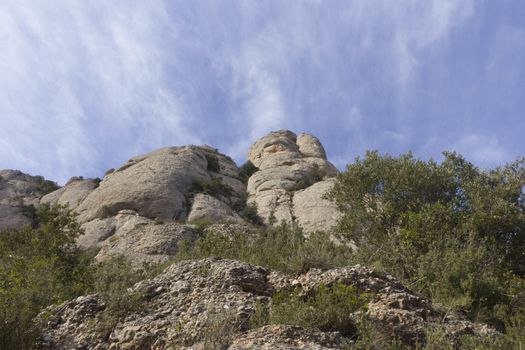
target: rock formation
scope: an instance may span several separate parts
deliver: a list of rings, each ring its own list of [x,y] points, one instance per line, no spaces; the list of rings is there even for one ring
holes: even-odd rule
[[[105,305],[97,295],[84,296],[57,306],[49,307],[44,313],[50,315],[44,322],[44,330],[39,349],[205,349],[209,348],[237,350],[242,349],[340,349],[342,337],[336,332],[307,331],[298,326],[272,325],[248,331],[248,321],[255,309],[256,303],[268,303],[272,294],[279,290],[295,288],[306,295],[314,293],[320,285],[330,285],[336,282],[353,285],[363,292],[368,293],[371,299],[366,316],[372,322],[376,323],[384,336],[396,336],[411,345],[422,336],[423,327],[430,324],[440,324],[451,338],[464,334],[487,335],[494,331],[483,325],[472,323],[453,315],[447,315],[433,308],[430,301],[415,294],[388,275],[377,274],[362,266],[324,271],[313,270],[295,277],[231,260],[206,259],[194,261],[187,261],[172,265],[157,277],[137,283],[132,289],[141,298],[140,304],[102,332],[101,327],[105,327],[103,316]]]
[[[17,228],[26,225],[31,225],[34,220],[34,206],[38,204],[41,197],[48,192],[57,188],[58,186],[52,182],[47,180],[40,176],[31,176],[23,173],[17,170],[0,170],[0,231],[9,228]]]
[[[329,231],[334,225],[338,217],[336,206],[323,198],[324,193],[329,189],[333,183],[331,179],[337,173],[337,169],[327,160],[325,151],[318,139],[311,135],[302,133],[297,136],[292,132],[285,130],[272,132],[258,140],[250,147],[248,158],[259,170],[250,177],[247,188],[250,202],[255,203],[258,209],[259,215],[268,223],[284,221],[288,223],[296,223],[308,233],[318,230]],[[318,211],[311,208],[318,203],[322,209]]]

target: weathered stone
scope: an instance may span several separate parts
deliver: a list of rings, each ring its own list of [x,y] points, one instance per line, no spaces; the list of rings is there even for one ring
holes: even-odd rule
[[[338,210],[334,202],[333,202],[322,197],[333,187],[335,180],[334,178],[321,181],[314,184],[306,189],[295,192],[293,198],[293,213],[297,223],[306,232],[312,232],[319,231],[330,232],[336,225],[342,215]]]
[[[254,349],[263,350],[300,350],[304,349],[315,350],[332,350],[341,349],[342,342],[340,334],[333,332],[322,332],[311,330],[306,330],[301,327],[285,325],[270,325],[241,334],[227,350],[250,350]]]
[[[41,202],[44,203],[66,205],[71,209],[75,209],[98,185],[98,181],[93,179],[85,179],[77,177],[72,178],[61,188],[42,197]]]
[[[105,176],[99,187],[89,194],[77,209],[81,222],[86,222],[98,218],[102,218],[115,215],[121,209],[131,209],[146,217],[167,220],[186,218],[188,210],[186,196],[195,184],[210,181],[215,174],[233,184],[237,181],[238,171],[234,162],[229,158],[208,147],[186,146],[184,147],[166,147],[131,159],[111,173]],[[234,191],[233,195],[238,195],[239,186],[231,186]]]
[[[23,173],[17,170],[7,170],[0,170],[0,231],[9,228],[18,228],[22,226],[32,224],[34,220],[32,206],[37,206],[41,197],[45,194],[48,189],[57,185],[52,182],[47,180],[40,176],[31,176]]]
[[[187,219],[189,223],[200,221],[216,222],[223,221],[241,222],[243,221],[236,212],[231,209],[228,205],[216,198],[205,194],[199,193],[194,196],[191,209]]]
[[[320,223],[321,217],[317,213],[315,218],[305,218],[317,203],[304,203],[303,200],[319,199],[323,215],[330,209],[336,208],[321,200],[319,191],[328,186],[320,185],[300,196],[298,200],[293,199],[298,190],[307,188],[324,179],[335,176],[337,170],[331,163],[327,161],[325,151],[318,139],[311,135],[303,133],[296,137],[294,133],[284,130],[276,132],[272,132],[255,142],[250,148],[248,157],[259,169],[249,178],[247,189],[249,196],[249,202],[256,204],[259,214],[266,223],[279,223],[283,220],[288,223],[298,223],[304,229],[307,234],[320,229],[327,230],[333,226],[332,217],[336,218],[338,213],[330,213],[328,224]],[[302,217],[296,218],[296,212]],[[293,207],[297,205],[297,210]]]
[[[144,263],[158,263],[166,260],[177,253],[178,249],[178,243],[183,240],[190,242],[196,239],[196,232],[189,226],[174,222],[164,222],[152,220],[141,216],[134,212],[129,210],[125,210],[119,212],[114,219],[114,233],[100,243],[101,248],[95,259],[101,261],[113,256],[125,256],[137,265]]]
[[[434,325],[444,327],[445,335],[452,341],[465,332],[480,337],[494,335],[495,331],[485,325],[470,322],[457,315],[448,314],[433,307],[430,301],[412,292],[389,275],[376,273],[368,268],[357,266],[323,271],[315,269],[299,275],[289,275],[230,260],[206,259],[194,261],[186,261],[169,266],[158,277],[138,283],[130,290],[142,296],[141,305],[120,318],[109,330],[109,337],[96,331],[102,320],[104,304],[97,295],[90,295],[47,308],[44,313],[51,316],[44,323],[39,349],[187,349],[228,348],[232,350],[249,349],[341,349],[342,336],[335,332],[322,332],[304,329],[291,325],[273,325],[247,331],[247,322],[257,302],[268,303],[270,296],[277,291],[294,289],[304,296],[315,294],[319,287],[340,283],[353,286],[359,291],[366,294],[369,301],[365,317],[377,325],[381,337],[399,339],[409,346],[424,341],[423,327]],[[362,310],[354,316],[358,321],[362,315]]]
[[[299,151],[305,156],[326,159],[326,153],[320,141],[315,137],[309,134],[305,133],[300,133],[297,137],[296,143],[299,147]]]

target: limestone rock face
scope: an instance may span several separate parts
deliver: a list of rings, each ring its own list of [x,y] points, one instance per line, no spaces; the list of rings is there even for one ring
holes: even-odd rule
[[[194,196],[192,203],[192,206],[187,219],[188,223],[200,221],[217,222],[222,221],[243,222],[243,221],[236,212],[231,209],[227,204],[212,196],[203,193],[199,193]]]
[[[330,178],[316,183],[306,189],[295,192],[293,199],[293,213],[297,223],[307,232],[324,231],[328,228],[334,227],[342,215],[331,201],[323,198],[325,193],[332,189],[335,182],[335,178]]]
[[[248,158],[259,170],[249,178],[247,189],[249,196],[249,201],[256,204],[260,216],[268,223],[279,223],[283,221],[290,223],[298,223],[308,233],[318,230],[329,231],[334,225],[338,216],[336,207],[330,202],[322,199],[323,194],[330,189],[331,181],[322,181],[334,177],[338,170],[326,159],[326,152],[319,140],[310,134],[302,133],[297,136],[289,130],[280,130],[269,134],[256,141],[250,148]],[[322,207],[322,211],[316,212],[315,208],[318,203]],[[302,189],[303,193],[296,198],[295,197]],[[314,186],[321,181],[320,185]]]
[[[0,170],[0,231],[9,228],[18,228],[32,223],[30,206],[38,205],[41,197],[48,191],[57,187],[53,182],[46,180],[40,176],[31,176],[23,173],[17,170]]]
[[[98,185],[98,181],[93,179],[85,179],[78,177],[73,177],[61,188],[42,197],[41,202],[44,203],[66,205],[73,209],[75,209]]]
[[[232,260],[204,259],[193,261],[186,261],[169,266],[157,277],[137,283],[132,290],[142,296],[141,305],[123,315],[109,331],[109,337],[97,332],[105,305],[97,295],[88,295],[46,309],[44,313],[51,316],[46,319],[38,349],[187,349],[228,349],[232,350],[249,349],[340,349],[342,345],[340,333],[312,331],[289,325],[273,325],[247,331],[248,319],[255,309],[256,303],[268,303],[273,293],[282,290],[294,290],[302,295],[314,295],[321,285],[328,286],[334,283],[350,284],[368,295],[370,300],[365,317],[377,324],[382,336],[399,338],[406,345],[413,345],[419,341],[424,341],[423,326],[438,325],[444,328],[446,336],[452,341],[464,333],[481,337],[495,334],[495,331],[482,324],[472,323],[456,315],[446,313],[434,308],[429,300],[417,295],[388,275],[376,273],[368,268],[357,266],[323,271],[315,269],[299,275],[288,275]]]
[[[174,222],[164,222],[143,217],[131,210],[122,210],[116,216],[111,218],[94,220],[88,223],[88,229],[86,234],[79,237],[79,245],[85,248],[96,246],[101,248],[96,257],[96,261],[102,261],[111,257],[120,255],[125,256],[134,264],[139,266],[143,263],[158,263],[166,260],[178,252],[178,243],[184,240],[190,242],[196,239],[196,232],[192,227]]]
[[[144,155],[132,158],[114,171],[107,174],[100,183],[99,187],[92,191],[80,204],[77,208],[80,222],[86,222],[115,215],[119,210],[126,209],[134,210],[142,216],[164,220],[185,219],[189,209],[186,199],[186,194],[191,191],[194,184],[208,182],[214,177],[223,179],[223,183],[227,183],[233,191],[232,195],[236,195],[242,189],[242,184],[237,178],[238,170],[235,164],[230,158],[219,153],[210,147],[186,146],[182,147],[170,147],[162,148]]]

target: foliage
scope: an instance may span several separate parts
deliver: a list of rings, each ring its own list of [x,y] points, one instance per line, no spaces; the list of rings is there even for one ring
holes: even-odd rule
[[[116,256],[93,266],[93,284],[92,289],[104,300],[105,308],[100,317],[100,321],[98,325],[98,331],[106,337],[107,337],[120,317],[124,316],[129,312],[134,311],[139,307],[142,301],[142,297],[139,293],[128,289],[133,285],[148,276],[147,270],[141,269],[132,269],[129,261],[124,256]]]
[[[226,350],[234,339],[243,328],[243,327],[236,313],[232,311],[227,311],[222,313],[213,313],[209,315],[206,323],[205,332],[203,332],[203,346],[204,350]]]
[[[318,329],[322,331],[337,331],[346,337],[355,337],[357,330],[353,317],[354,313],[366,311],[367,298],[352,286],[341,283],[336,283],[329,286],[320,285],[312,295],[302,295],[296,291],[280,291],[274,294],[269,305],[258,304],[253,318],[250,321],[252,327],[259,327],[266,324],[279,324],[298,325],[308,329]]]
[[[257,207],[255,203],[247,203],[248,198],[248,194],[246,192],[242,192],[237,200],[233,203],[232,207],[239,215],[242,218],[248,222],[253,223],[251,224],[262,226],[263,222],[262,218],[258,214]]]
[[[198,193],[203,193],[218,198],[222,196],[230,196],[234,190],[231,187],[223,183],[221,178],[217,177],[213,177],[208,181],[200,181],[194,182],[191,190],[189,191],[188,196],[191,197]]]
[[[247,184],[247,183],[249,179],[258,169],[252,162],[248,160],[239,168],[239,178],[243,183]]]
[[[217,156],[209,154],[205,154],[205,157],[207,161],[207,170],[212,171],[218,173],[220,172],[220,164],[218,159]]]
[[[18,229],[4,230],[0,236],[0,325],[0,348],[7,349],[25,349],[29,348],[34,339],[36,330],[33,326],[32,319],[45,306],[77,296],[86,289],[86,280],[84,276],[87,270],[85,262],[86,256],[75,247],[75,238],[82,233],[70,210],[60,206],[41,205],[37,210],[39,225],[36,229],[28,226]]]
[[[360,262],[388,271],[444,305],[462,309],[475,319],[491,322],[503,329],[505,321],[517,306],[524,303],[523,296],[512,292],[513,285],[522,284],[525,271],[525,160],[521,160],[497,169],[482,171],[455,153],[444,153],[444,160],[440,163],[415,159],[410,153],[395,157],[368,151],[364,159],[358,158],[339,175],[337,183],[329,194],[344,214],[338,226],[339,233],[354,240],[360,248],[356,257]]]
[[[256,234],[250,235],[239,233],[229,237],[219,233],[209,233],[197,239],[193,246],[185,249],[179,249],[178,259],[196,259],[214,256],[234,259],[285,272],[304,272],[311,268],[330,268],[348,265],[353,253],[346,247],[334,244],[324,233],[311,234],[307,240],[299,228],[283,224],[279,226],[262,229]]]
[[[58,183],[49,180],[45,180],[44,177],[40,176],[35,176],[36,182],[37,182],[38,188],[42,193],[42,195],[45,195],[54,191],[60,188],[61,187],[56,184]]]

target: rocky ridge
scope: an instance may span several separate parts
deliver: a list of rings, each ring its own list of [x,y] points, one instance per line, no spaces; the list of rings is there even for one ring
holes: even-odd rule
[[[44,313],[52,315],[45,320],[42,340],[38,349],[205,349],[315,349],[324,350],[342,348],[342,338],[339,333],[314,331],[287,325],[272,325],[250,330],[248,322],[258,303],[268,303],[272,294],[278,291],[294,289],[306,295],[314,293],[322,285],[330,286],[335,283],[351,284],[372,297],[365,316],[377,325],[384,336],[396,336],[410,345],[423,338],[423,326],[439,324],[452,339],[463,334],[486,336],[494,332],[486,326],[469,322],[452,315],[446,315],[433,307],[429,300],[415,294],[388,275],[379,274],[360,266],[323,271],[315,270],[296,276],[288,275],[232,260],[213,259],[193,260],[171,265],[155,278],[137,283],[131,290],[141,296],[141,303],[103,331],[97,330],[104,321],[102,315],[105,305],[97,295],[84,296],[57,306],[49,307]]]

